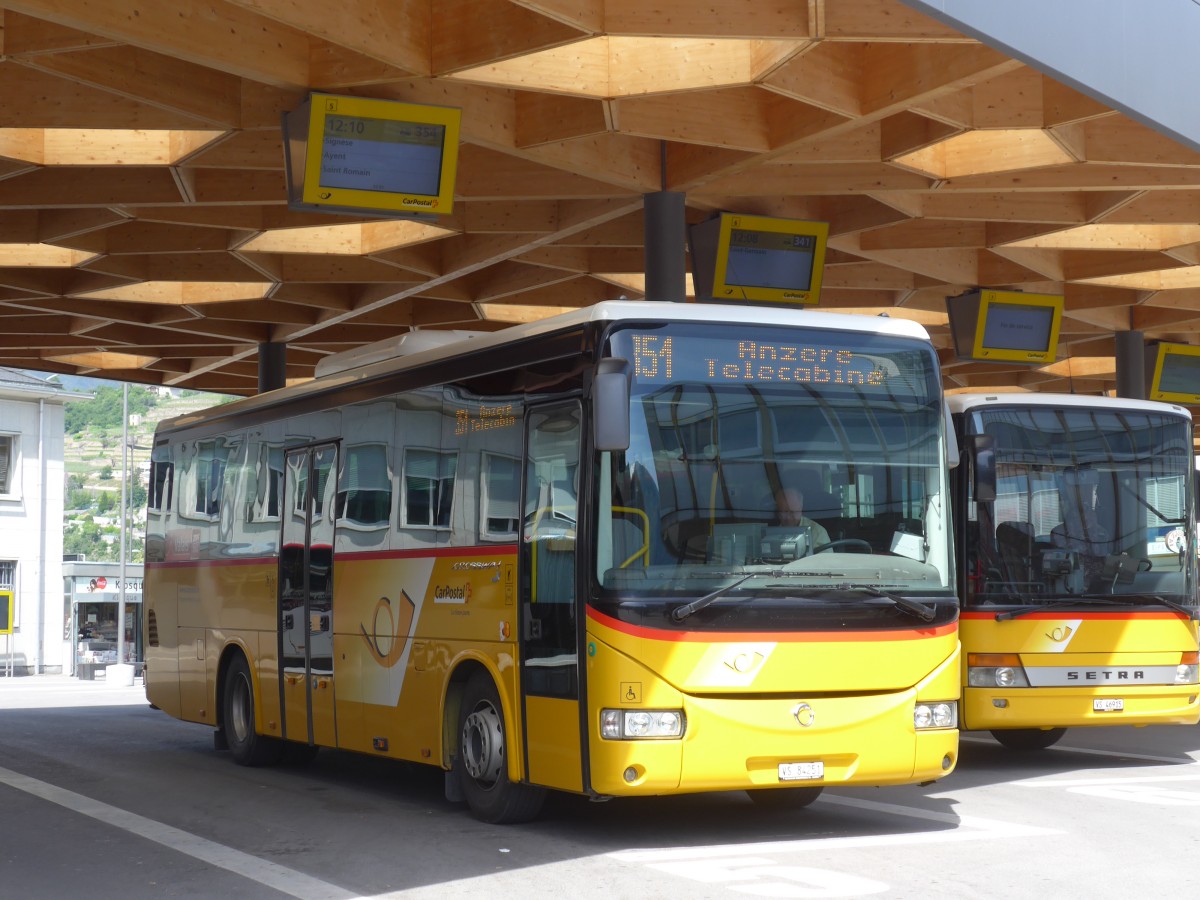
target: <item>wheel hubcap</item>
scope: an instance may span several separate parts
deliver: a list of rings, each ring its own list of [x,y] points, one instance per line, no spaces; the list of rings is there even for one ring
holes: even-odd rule
[[[464,720],[462,739],[462,760],[467,773],[477,782],[486,787],[491,787],[500,779],[504,764],[504,739],[502,722],[496,709],[489,703],[482,702]]]
[[[245,679],[239,675],[233,684],[231,693],[230,716],[231,720],[228,724],[232,729],[235,738],[238,743],[244,742],[247,738],[249,733],[249,712],[251,705],[248,685]]]

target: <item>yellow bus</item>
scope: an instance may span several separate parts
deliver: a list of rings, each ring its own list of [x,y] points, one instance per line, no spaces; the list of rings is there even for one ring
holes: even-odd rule
[[[1195,724],[1200,717],[1197,665],[1196,544],[1192,418],[1183,407],[1148,401],[1052,394],[963,394],[948,397],[958,441],[969,464],[957,467],[955,491],[963,669],[962,728],[989,731],[1004,746],[1019,750],[1041,750],[1057,742],[1069,727],[1108,725]]]
[[[487,822],[517,821],[535,816],[548,788],[595,798],[737,790],[762,803],[806,805],[826,786],[929,782],[952,771],[957,758],[958,614],[950,536],[948,424],[936,354],[923,329],[906,321],[783,309],[614,301],[506,331],[474,336],[421,331],[325,362],[313,381],[162,423],[154,440],[145,583],[146,690],[153,705],[180,719],[211,725],[238,764],[263,765],[328,747],[429,764],[445,770],[447,795]],[[785,522],[775,503],[786,487],[805,507]]]

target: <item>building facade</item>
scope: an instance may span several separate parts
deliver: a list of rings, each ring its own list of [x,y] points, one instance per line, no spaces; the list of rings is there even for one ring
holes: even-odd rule
[[[64,473],[64,405],[69,395],[60,386],[12,369],[0,368],[0,591],[13,591],[12,634],[0,635],[0,662],[0,673],[10,671],[15,675],[70,672],[62,617]]]

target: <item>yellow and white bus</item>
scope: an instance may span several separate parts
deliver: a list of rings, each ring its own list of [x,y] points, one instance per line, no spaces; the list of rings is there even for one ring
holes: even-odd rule
[[[967,464],[957,467],[955,493],[963,665],[962,728],[990,731],[1002,745],[1019,750],[1043,749],[1055,743],[1069,727],[1105,725],[1194,724],[1200,717],[1197,659],[1196,552],[1191,415],[1182,407],[1149,401],[1050,394],[963,394],[947,397]]]
[[[552,319],[438,346],[439,332],[414,332],[393,345],[329,359],[313,381],[163,423],[155,437],[146,563],[146,689],[151,702],[174,717],[211,725],[239,764],[262,765],[327,747],[431,764],[447,771],[447,793],[485,821],[518,821],[535,815],[547,788],[597,798],[743,789],[759,802],[806,805],[827,785],[929,782],[951,772],[957,759],[958,611],[951,553],[947,422],[937,357],[923,328],[901,320],[714,305],[608,302]],[[804,493],[803,519],[780,525],[774,499],[785,486]]]

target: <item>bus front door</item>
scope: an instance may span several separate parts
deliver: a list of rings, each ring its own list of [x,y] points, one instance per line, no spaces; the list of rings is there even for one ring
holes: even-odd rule
[[[583,789],[583,762],[581,742],[576,547],[580,463],[581,409],[577,401],[530,408],[526,421],[527,466],[521,558],[521,666],[526,772],[531,783],[577,792]]]
[[[332,620],[334,531],[337,465],[337,446],[328,444],[291,451],[286,456],[278,605],[279,627],[280,691],[283,736],[293,741],[324,746],[336,746]]]

